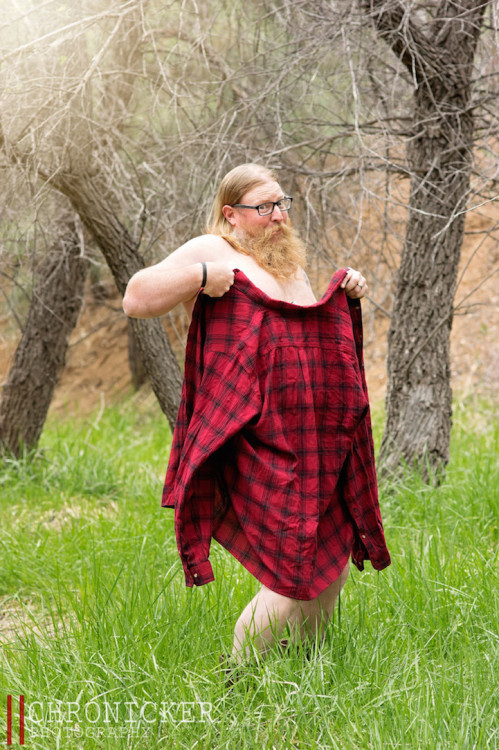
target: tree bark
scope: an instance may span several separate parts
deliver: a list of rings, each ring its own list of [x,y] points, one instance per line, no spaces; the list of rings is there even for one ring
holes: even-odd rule
[[[131,324],[131,320],[129,318],[127,327],[128,341],[128,359],[132,384],[135,391],[138,391],[147,381],[147,373],[140,352],[138,343]]]
[[[70,335],[76,324],[81,307],[88,262],[81,254],[79,241],[74,221],[66,224],[64,233],[58,245],[43,259],[38,274],[24,330],[14,356],[14,360],[4,387],[0,408],[0,451],[9,453],[19,457],[24,449],[32,450],[37,445],[55,389],[64,365]]]
[[[452,411],[452,394],[450,382],[450,335],[457,276],[464,230],[464,219],[473,154],[473,113],[470,105],[473,62],[486,4],[480,0],[443,0],[439,5],[429,33],[423,31],[398,0],[367,0],[362,5],[370,14],[378,33],[407,67],[415,82],[413,124],[413,133],[407,148],[407,157],[412,174],[408,219],[388,340],[388,384],[386,402],[387,417],[380,455],[380,472],[387,474],[397,471],[401,463],[419,466],[427,480],[429,473],[440,472],[448,461]]]
[[[145,265],[136,244],[124,226],[117,218],[105,198],[105,192],[96,186],[96,180],[82,172],[70,175],[60,173],[52,180],[55,187],[68,198],[84,225],[94,237],[112,273],[119,292],[123,295],[130,277]],[[180,401],[182,378],[181,371],[165,331],[159,319],[130,319],[131,328],[144,365],[161,408],[173,430]]]

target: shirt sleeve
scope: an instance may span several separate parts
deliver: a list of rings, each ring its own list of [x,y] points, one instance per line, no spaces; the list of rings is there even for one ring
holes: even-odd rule
[[[368,408],[356,431],[352,447],[343,467],[344,481],[344,498],[354,522],[354,542],[352,550],[352,560],[359,570],[364,570],[364,560],[369,559],[375,569],[380,570],[390,565],[390,556],[386,545],[378,499],[377,481],[370,412]],[[364,367],[362,315],[360,300],[347,298],[351,317],[356,351],[363,390],[368,399],[368,393]]]
[[[209,556],[210,545],[216,521],[215,499],[217,488],[216,473],[220,468],[221,449],[254,418],[261,412],[261,401],[257,379],[254,373],[247,371],[237,356],[230,356],[223,352],[215,352],[206,359],[202,378],[194,400],[194,408],[181,452],[173,490],[175,502],[177,546],[183,563],[187,586],[201,585],[214,579]]]

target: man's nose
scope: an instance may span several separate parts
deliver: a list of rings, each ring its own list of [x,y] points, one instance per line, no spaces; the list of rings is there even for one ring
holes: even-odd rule
[[[271,215],[271,220],[276,221],[283,221],[284,219],[284,212],[280,210],[278,206],[276,205],[275,204]]]

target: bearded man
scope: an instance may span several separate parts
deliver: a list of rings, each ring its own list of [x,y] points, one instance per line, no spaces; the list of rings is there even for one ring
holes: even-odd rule
[[[274,172],[258,164],[244,164],[230,171],[221,182],[212,207],[207,234],[191,239],[155,266],[139,271],[130,281],[122,305],[127,316],[145,318],[163,315],[181,302],[191,318],[184,385],[163,497],[163,505],[175,507],[177,541],[188,587],[214,580],[208,556],[212,536],[227,548],[263,584],[236,622],[232,654],[237,661],[250,653],[251,644],[263,654],[288,627],[293,639],[322,636],[348,574],[350,556],[361,570],[367,557],[378,570],[389,564],[377,502],[373,453],[359,331],[360,300],[368,290],[363,274],[351,269],[336,274],[325,296],[317,302],[305,272],[306,249],[288,220],[293,198],[285,195]]]

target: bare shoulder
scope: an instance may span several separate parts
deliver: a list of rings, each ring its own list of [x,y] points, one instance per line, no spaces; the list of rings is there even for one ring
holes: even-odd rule
[[[204,234],[191,239],[169,254],[159,265],[174,268],[179,268],[202,261],[218,261],[223,260],[228,255],[227,251],[231,249],[227,242],[220,236],[209,234]]]

